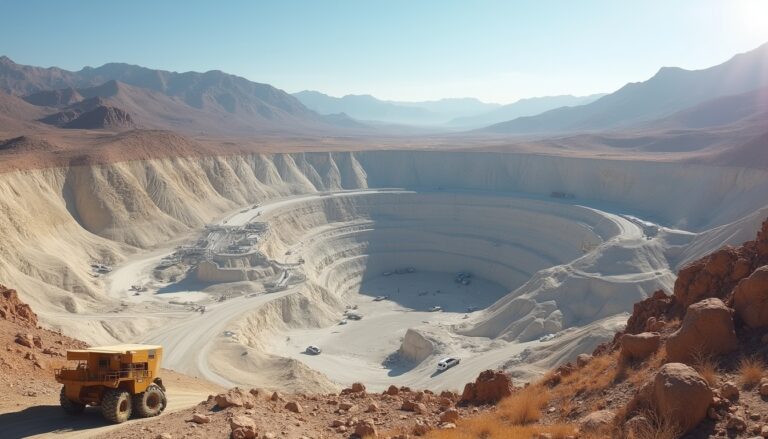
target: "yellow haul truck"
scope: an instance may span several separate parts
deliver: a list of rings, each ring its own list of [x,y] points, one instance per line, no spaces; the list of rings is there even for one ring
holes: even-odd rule
[[[113,346],[96,347],[79,350],[68,350],[67,360],[76,361],[78,365],[55,370],[55,379],[63,385],[60,396],[60,404],[65,411],[73,414],[82,413],[87,405],[100,406],[104,417],[111,422],[118,423],[124,422],[132,416],[139,417],[150,417],[159,415],[167,405],[164,386],[158,374],[162,355],[162,347],[153,345],[126,344]]]

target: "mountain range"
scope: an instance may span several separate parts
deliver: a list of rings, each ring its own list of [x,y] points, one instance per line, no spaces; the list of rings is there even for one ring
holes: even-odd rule
[[[189,133],[224,135],[249,135],[276,132],[320,132],[338,130],[340,126],[349,127],[350,121],[339,115],[329,118],[310,110],[289,94],[270,85],[258,83],[219,71],[176,73],[120,63],[110,63],[97,68],[87,67],[75,72],[52,67],[47,68],[19,65],[3,55],[0,59],[0,90],[10,95],[23,96],[27,102],[39,106],[59,108],[75,105],[85,99],[97,97],[107,100],[116,107],[126,111],[143,127],[172,129]]]
[[[526,99],[507,105],[490,104],[471,98],[416,102],[383,101],[368,95],[349,95],[337,98],[311,91],[289,94],[270,85],[255,82],[219,71],[178,73],[119,63],[110,63],[96,68],[86,67],[78,71],[20,65],[4,56],[0,57],[0,132],[19,135],[39,129],[103,129],[117,131],[132,129],[162,129],[198,136],[241,137],[276,134],[335,136],[457,131],[473,129],[468,135],[559,137],[582,134],[611,133],[607,138],[614,138],[618,132],[629,133],[633,139],[664,133],[664,139],[683,138],[676,131],[685,131],[686,142],[695,142],[704,135],[700,130],[736,131],[758,138],[768,131],[765,121],[768,115],[768,43],[716,66],[698,70],[665,67],[647,81],[631,83],[608,95],[539,97]],[[429,127],[408,130],[404,125]]]
[[[307,90],[292,94],[306,106],[321,114],[344,113],[355,119],[376,123],[437,126],[454,130],[478,128],[524,116],[535,115],[558,107],[582,105],[593,101],[604,95],[596,95],[580,97],[566,96],[535,97],[520,100],[511,104],[503,105],[492,103],[486,103],[474,98],[450,98],[433,101],[409,102],[381,100],[369,95],[346,95],[342,97],[333,97],[317,91]]]
[[[454,118],[489,111],[498,107],[498,104],[485,103],[473,98],[443,99],[438,101],[416,102],[402,102],[381,100],[369,95],[348,95],[341,97],[333,97],[317,91],[307,90],[292,94],[308,108],[322,114],[344,113],[355,119],[383,124],[422,125],[441,125]]]
[[[523,117],[493,125],[483,130],[484,132],[511,134],[545,134],[625,128],[643,124],[666,117],[683,110],[717,98],[745,93],[768,86],[768,43],[752,51],[737,55],[722,64],[702,70],[689,70],[673,67],[665,67],[647,81],[628,84],[615,92],[602,97],[587,105],[558,108],[533,116]]]

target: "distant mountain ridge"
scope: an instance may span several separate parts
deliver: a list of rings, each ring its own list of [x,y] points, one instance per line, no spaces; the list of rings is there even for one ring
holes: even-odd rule
[[[520,117],[536,115],[556,108],[567,107],[573,107],[588,104],[606,95],[604,94],[595,94],[591,95],[583,96],[563,95],[527,98],[522,99],[510,104],[504,105],[491,111],[473,116],[457,118],[450,121],[449,125],[460,127],[479,127],[486,126],[510,120]]]
[[[413,102],[405,102],[381,100],[369,95],[346,95],[342,97],[334,97],[315,91],[306,90],[292,94],[306,106],[321,114],[344,113],[355,119],[366,121],[374,121],[384,123],[414,125],[440,125],[463,115],[477,114],[497,108],[500,104],[493,104],[482,102],[474,98],[448,98],[435,101]]]
[[[348,118],[338,115],[333,118],[322,116],[307,108],[291,95],[270,85],[258,83],[216,70],[203,73],[193,72],[179,73],[153,69],[122,63],[111,63],[95,68],[87,67],[75,72],[52,67],[47,68],[19,65],[3,55],[0,59],[0,90],[12,95],[22,96],[32,104],[59,107],[76,103],[80,94],[85,99],[96,96],[110,97],[139,106],[139,112],[150,113],[156,120],[148,126],[192,132],[203,131],[218,134],[250,134],[272,132],[328,131],[352,125]],[[114,106],[141,119],[141,114],[136,114],[136,109],[125,108],[118,104]]]
[[[544,134],[585,131],[595,131],[628,127],[659,119],[706,101],[729,95],[735,95],[768,86],[768,42],[752,51],[737,55],[722,64],[700,70],[686,70],[679,68],[665,67],[647,81],[628,84],[616,91],[586,105],[554,109],[535,116],[523,117],[490,126],[482,131],[494,133],[519,134]]]

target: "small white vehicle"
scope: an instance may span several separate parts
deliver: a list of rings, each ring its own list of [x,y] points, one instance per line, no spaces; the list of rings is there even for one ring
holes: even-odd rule
[[[452,357],[448,357],[441,360],[437,363],[437,369],[440,371],[444,371],[457,365],[460,363],[460,359]]]
[[[346,316],[348,320],[360,320],[362,319],[362,315],[355,313],[348,312]]]
[[[311,345],[307,347],[305,351],[307,354],[314,355],[319,355],[322,351],[319,347],[312,345]]]
[[[378,302],[386,300],[390,297],[388,296],[384,295],[382,296],[378,296],[373,299],[373,301]]]
[[[348,324],[348,320],[346,319],[342,319],[339,323],[339,325],[344,325]]]
[[[430,312],[438,312],[442,311],[442,307],[440,306],[434,306],[429,309]]]

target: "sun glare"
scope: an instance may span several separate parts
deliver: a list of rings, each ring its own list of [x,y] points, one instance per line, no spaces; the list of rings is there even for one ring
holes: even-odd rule
[[[738,11],[738,16],[740,28],[740,32],[752,35],[768,35],[768,0],[741,0],[732,3]]]

